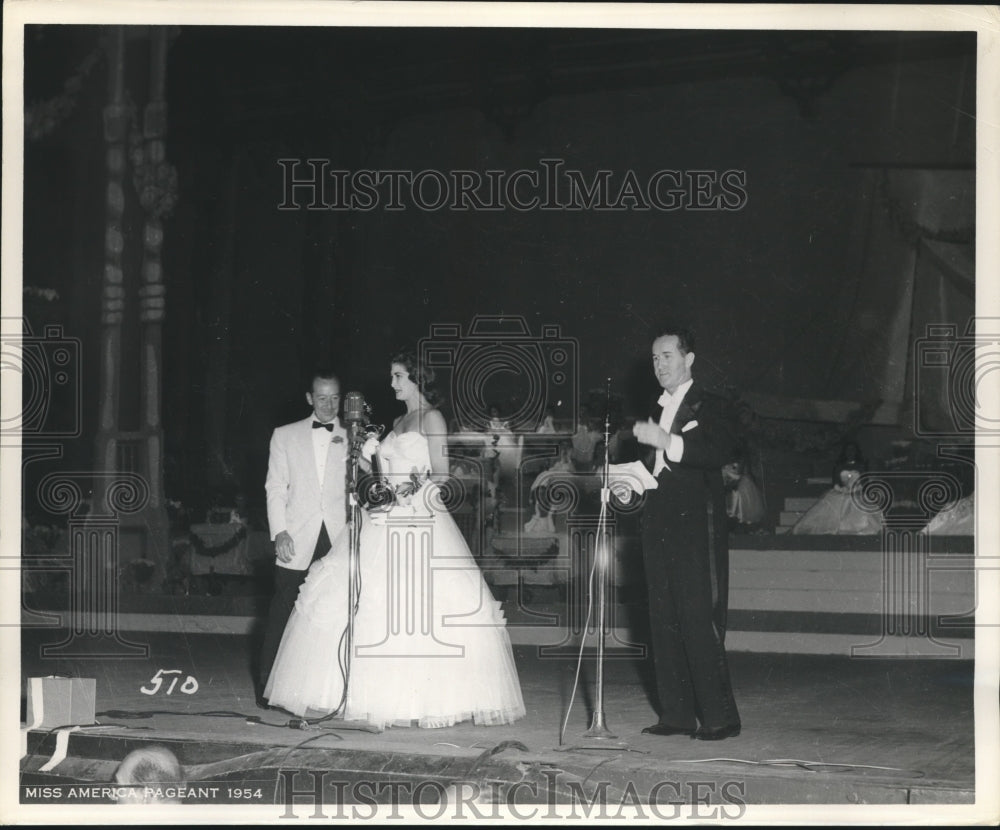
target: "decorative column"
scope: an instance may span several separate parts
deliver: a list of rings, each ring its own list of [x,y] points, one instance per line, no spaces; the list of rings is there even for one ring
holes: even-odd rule
[[[124,26],[110,28],[107,43],[109,72],[108,101],[103,113],[106,168],[104,266],[101,314],[102,327],[100,353],[99,419],[95,445],[95,468],[100,473],[111,473],[117,469],[117,455],[121,366],[120,360],[124,303],[124,280],[123,257],[124,243],[123,218],[125,206],[124,187],[128,114],[124,93],[125,45]],[[99,500],[103,494],[94,493]]]
[[[547,646],[541,652],[578,649],[580,638],[593,637],[595,645],[600,632],[599,600],[603,588],[605,610],[603,619],[604,635],[608,643],[605,657],[614,658],[642,656],[643,646],[620,639],[620,624],[628,621],[616,620],[618,611],[616,571],[618,542],[616,518],[610,509],[602,530],[599,514],[568,516],[566,529],[570,564],[570,577],[568,586],[568,623],[563,641],[555,646]],[[603,554],[603,561],[595,561],[599,554]]]
[[[434,520],[432,515],[395,516],[389,515],[382,520],[374,519],[382,527],[377,530],[386,534],[386,579],[384,584],[365,583],[361,603],[376,603],[385,609],[384,629],[378,632],[380,640],[374,643],[355,643],[353,657],[413,657],[420,658],[461,656],[462,645],[449,642],[447,624],[462,626],[462,619],[443,620],[442,612],[434,607],[434,572],[436,568],[462,567],[445,559],[434,562],[433,540]]]
[[[119,514],[135,513],[146,505],[149,495],[145,480],[139,475],[114,472],[110,474],[74,474],[54,473],[45,477],[39,485],[39,501],[49,512],[68,515],[69,560],[66,567],[70,574],[68,619],[63,622],[68,634],[61,642],[44,646],[41,656],[96,659],[144,658],[148,656],[148,645],[128,641],[119,634],[118,593],[119,569]],[[88,509],[82,509],[86,501],[85,491],[89,489],[102,493],[104,501],[93,500]]]
[[[635,498],[628,506],[611,499],[602,524],[600,494],[592,491],[590,474],[577,474],[571,479],[564,474],[546,487],[544,493],[539,493],[539,507],[551,515],[566,514],[566,532],[560,546],[560,555],[552,567],[568,573],[567,588],[567,618],[561,632],[561,640],[543,646],[539,651],[540,656],[565,657],[577,654],[581,638],[593,637],[595,644],[601,621],[608,644],[605,658],[640,657],[644,652],[642,645],[621,640],[617,618],[618,609],[616,572],[618,541],[618,516],[634,512],[641,499]],[[597,606],[603,589],[604,607],[603,619]]]
[[[162,325],[165,309],[165,289],[161,256],[163,241],[163,219],[172,211],[177,198],[177,172],[165,161],[165,141],[167,114],[165,95],[167,32],[166,27],[155,27],[151,29],[150,42],[149,97],[144,110],[141,143],[136,139],[131,151],[135,184],[144,213],[142,279],[139,291],[139,303],[141,350],[140,401],[143,468],[148,482],[149,500],[141,518],[146,528],[146,551],[152,553],[160,578],[165,559],[169,552],[168,525],[163,488],[163,429],[161,420],[162,356]]]
[[[852,647],[851,657],[897,658],[917,655],[922,659],[958,657],[961,650],[958,646],[940,642],[933,634],[930,582],[931,564],[929,560],[931,536],[919,532],[945,505],[959,498],[961,491],[958,481],[947,473],[899,471],[862,474],[851,494],[855,504],[865,511],[882,513],[883,519],[882,550],[882,607],[880,636],[876,642]],[[898,500],[894,490],[917,488],[916,509],[908,504],[892,506]],[[923,640],[918,652],[915,648],[917,638]],[[900,637],[913,638],[912,644]]]

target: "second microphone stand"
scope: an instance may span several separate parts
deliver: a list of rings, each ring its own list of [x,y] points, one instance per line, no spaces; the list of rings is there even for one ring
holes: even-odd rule
[[[612,740],[618,737],[607,728],[604,709],[604,658],[606,631],[607,581],[609,570],[608,566],[610,557],[608,548],[607,515],[610,492],[609,480],[610,466],[610,378],[608,384],[608,407],[606,412],[604,437],[605,441],[600,510],[595,545],[595,560],[594,569],[598,584],[596,699],[590,728],[582,736],[586,738],[608,740]]]
[[[354,621],[360,598],[360,560],[361,506],[358,494],[359,473],[361,449],[359,443],[360,437],[363,433],[360,423],[351,423],[350,428],[350,451],[347,469],[347,513],[348,535],[348,614],[345,659],[346,674],[349,678],[354,646]],[[345,676],[345,703],[347,678]]]
[[[362,507],[358,492],[360,478],[359,474],[361,443],[371,434],[370,429],[359,421],[349,421],[349,451],[346,474],[346,502],[348,537],[348,610],[347,628],[344,634],[342,660],[344,687],[341,702],[335,711],[314,723],[321,723],[343,713],[346,703],[350,672],[354,648],[354,630],[355,618],[360,599],[361,580],[360,575],[360,543],[362,519]],[[379,733],[382,729],[362,721],[346,721],[341,717],[334,728]]]

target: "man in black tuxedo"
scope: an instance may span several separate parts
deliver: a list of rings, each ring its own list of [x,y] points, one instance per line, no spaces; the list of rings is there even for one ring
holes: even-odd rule
[[[741,724],[732,691],[724,646],[728,585],[728,540],[721,468],[727,461],[734,440],[721,405],[692,379],[691,368],[695,357],[693,335],[683,328],[665,328],[652,344],[653,369],[664,392],[659,399],[658,418],[636,423],[633,432],[639,442],[654,449],[652,472],[659,486],[647,492],[642,524],[642,540],[647,584],[659,710],[659,722],[642,732],[659,735],[688,735],[701,740],[717,740],[739,735]]]

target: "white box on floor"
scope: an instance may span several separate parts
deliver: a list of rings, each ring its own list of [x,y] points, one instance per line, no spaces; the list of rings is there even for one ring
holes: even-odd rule
[[[96,680],[89,678],[48,676],[27,678],[27,698],[26,723],[29,729],[50,729],[64,726],[93,724],[95,720],[96,696]]]

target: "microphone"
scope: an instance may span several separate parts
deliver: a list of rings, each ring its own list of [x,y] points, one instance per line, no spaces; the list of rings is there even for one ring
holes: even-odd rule
[[[351,453],[355,460],[360,457],[363,444],[370,438],[378,438],[384,428],[380,425],[369,423],[371,408],[366,404],[363,394],[359,392],[349,392],[344,398],[344,421],[351,437]],[[374,453],[370,460],[370,472],[362,476],[355,485],[362,506],[371,509],[388,505],[395,497],[393,489],[385,480],[380,467],[378,454]]]
[[[365,418],[365,403],[363,394],[359,392],[348,392],[345,398],[344,407],[344,419],[347,424],[360,424],[364,422]]]

